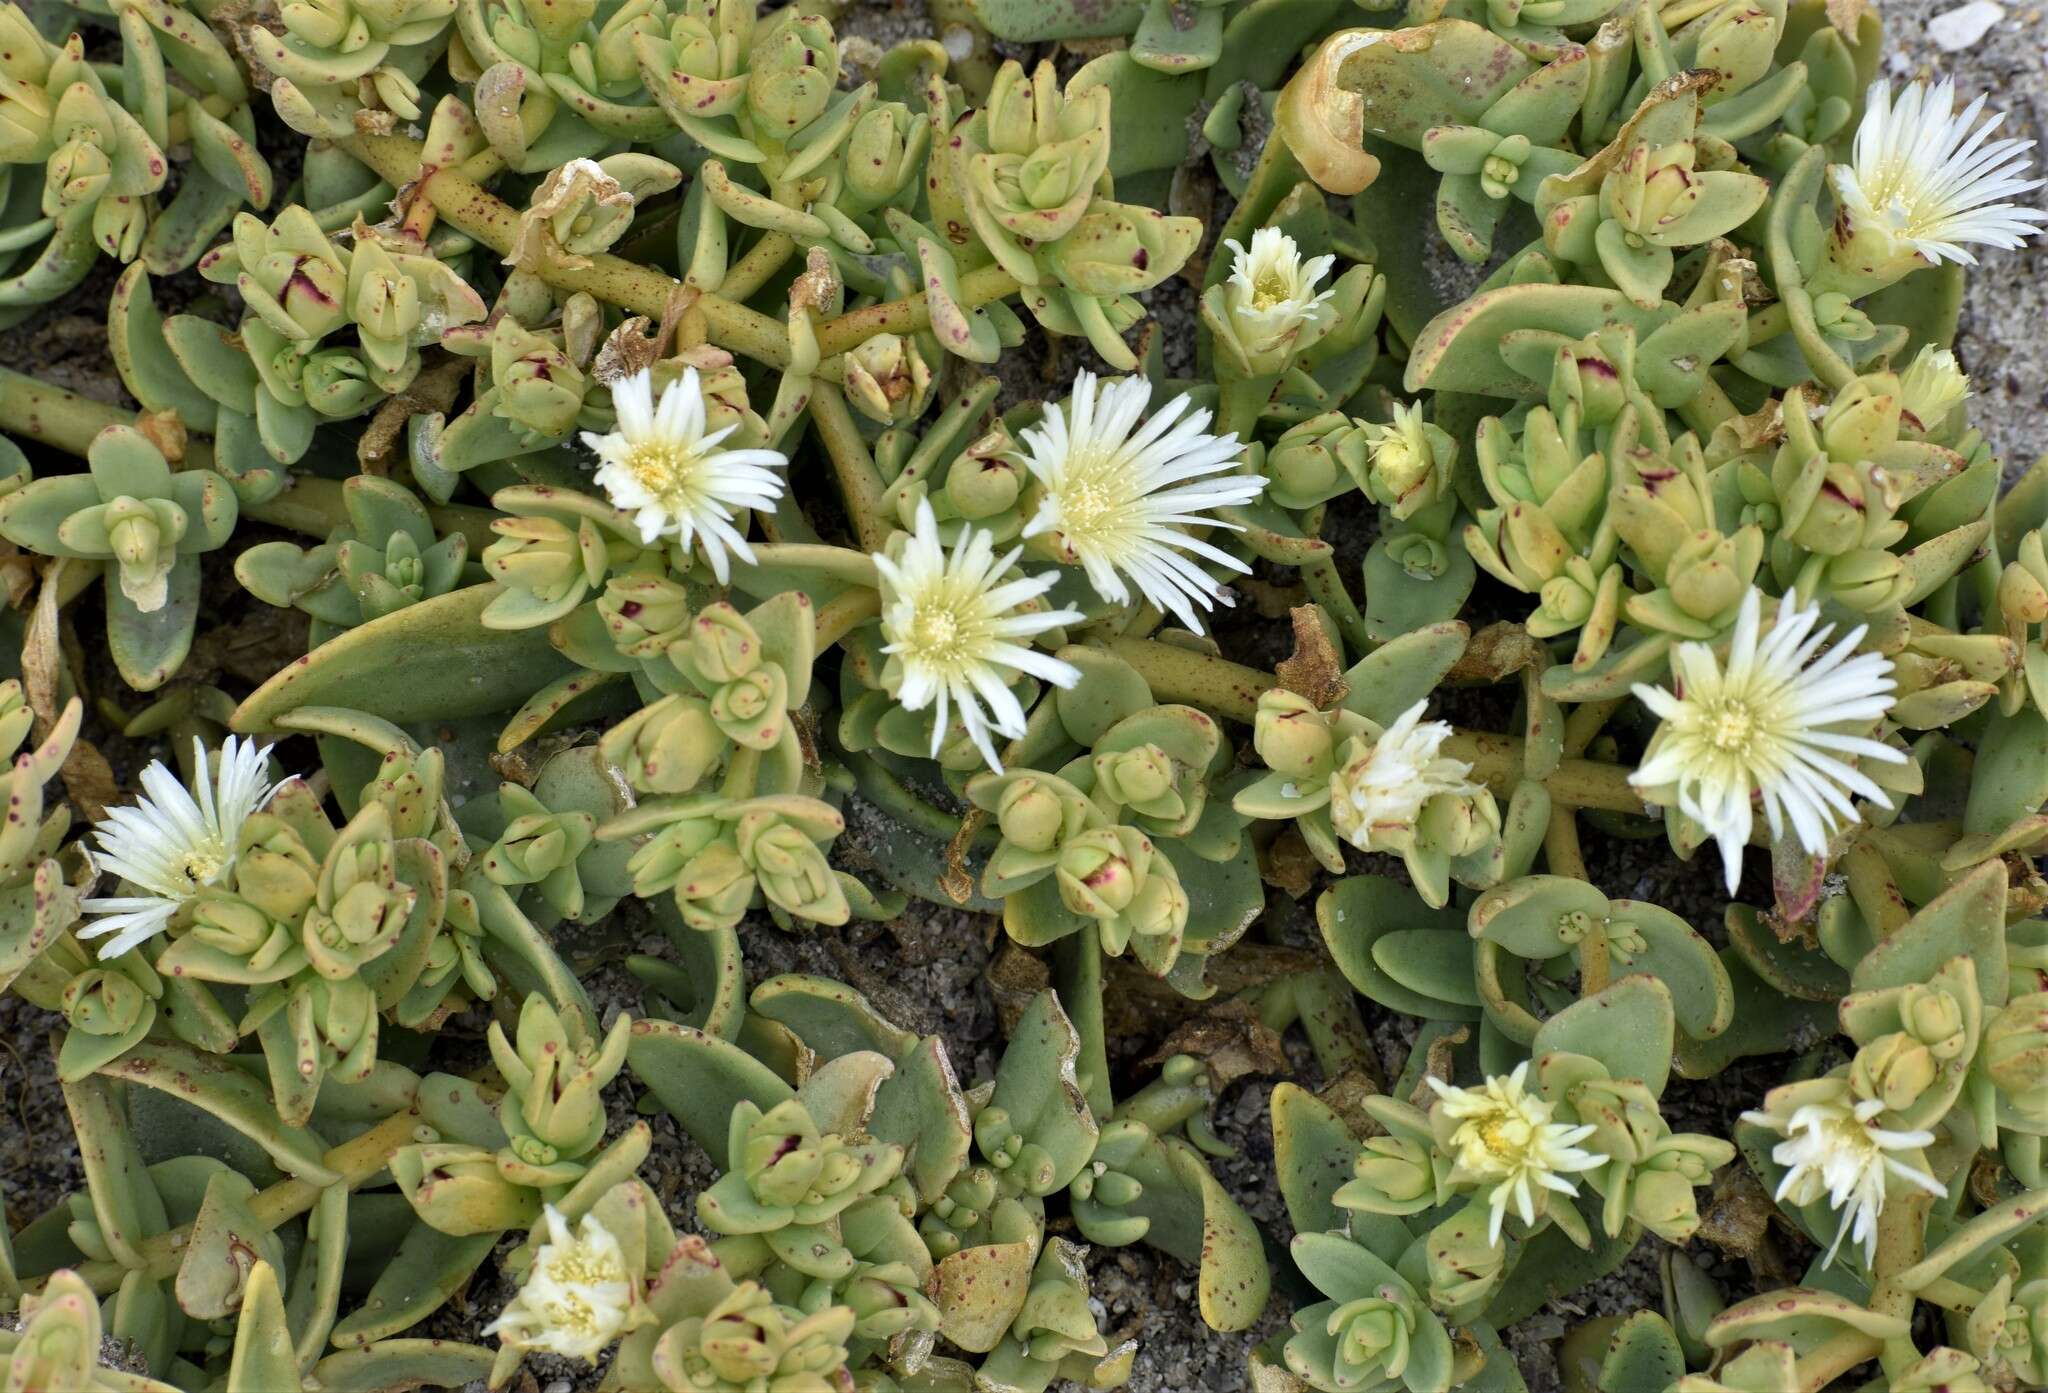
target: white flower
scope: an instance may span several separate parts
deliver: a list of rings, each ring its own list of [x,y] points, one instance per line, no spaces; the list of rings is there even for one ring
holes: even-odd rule
[[[1293,238],[1275,227],[1262,227],[1253,234],[1249,250],[1230,238],[1224,244],[1235,254],[1225,298],[1244,338],[1253,344],[1271,341],[1304,323],[1334,292],[1334,288],[1317,291],[1316,286],[1334,267],[1335,257],[1327,254],[1304,261]]]
[[[499,1335],[505,1345],[522,1350],[538,1350],[594,1362],[601,1351],[629,1328],[634,1313],[635,1275],[628,1272],[619,1240],[588,1213],[574,1233],[552,1203],[543,1210],[550,1240],[539,1247],[522,1288],[482,1333]]]
[[[1430,799],[1442,794],[1478,794],[1483,788],[1469,779],[1471,764],[1438,754],[1440,747],[1453,730],[1445,721],[1420,722],[1427,703],[1419,700],[1392,723],[1369,749],[1343,764],[1330,775],[1331,817],[1336,831],[1362,850],[1384,849],[1373,840],[1379,831],[1410,828]]]
[[[87,852],[95,867],[113,874],[143,894],[85,899],[81,907],[96,918],[78,933],[81,939],[115,935],[99,952],[100,959],[116,957],[161,932],[179,908],[199,890],[218,881],[232,865],[243,822],[266,803],[276,787],[265,780],[270,748],[229,736],[220,751],[217,770],[209,771],[204,743],[194,737],[197,799],[161,761],[154,761],[140,774],[144,795],[135,806],[110,808],[94,829],[98,849]]]
[[[1211,418],[1208,410],[1187,411],[1188,398],[1177,398],[1140,424],[1152,390],[1144,379],[1130,378],[1104,385],[1083,369],[1065,406],[1050,408],[1039,426],[1023,431],[1021,461],[1044,493],[1023,534],[1027,538],[1050,533],[1059,558],[1082,566],[1098,595],[1114,603],[1129,602],[1131,582],[1148,602],[1172,613],[1197,634],[1203,627],[1191,601],[1208,610],[1221,597],[1216,582],[1188,554],[1241,573],[1250,571],[1244,562],[1181,529],[1190,526],[1238,527],[1206,515],[1204,509],[1249,503],[1266,488],[1263,477],[1229,473],[1244,453],[1234,434],[1219,438],[1205,433]]]
[[[1651,803],[1675,804],[1719,841],[1729,893],[1738,886],[1741,853],[1752,832],[1752,799],[1760,799],[1774,838],[1788,818],[1804,850],[1819,855],[1840,823],[1860,820],[1849,794],[1889,808],[1886,794],[1845,757],[1861,756],[1888,762],[1905,762],[1906,754],[1850,730],[1868,730],[1894,703],[1891,661],[1880,654],[1854,652],[1866,629],[1860,626],[1817,658],[1833,627],[1816,628],[1819,607],[1797,608],[1789,595],[1781,602],[1773,629],[1760,635],[1760,593],[1752,589],[1744,599],[1729,645],[1725,670],[1707,643],[1683,642],[1671,654],[1676,693],[1638,683],[1633,693],[1662,720],[1639,769],[1629,777]]]
[[[1434,1108],[1457,1123],[1448,1140],[1455,1159],[1450,1179],[1496,1184],[1486,1196],[1491,1207],[1489,1241],[1497,1246],[1509,1200],[1525,1225],[1536,1222],[1535,1188],[1575,1197],[1578,1187],[1563,1174],[1587,1171],[1608,1163],[1609,1157],[1576,1146],[1596,1130],[1593,1126],[1553,1123],[1551,1103],[1525,1091],[1524,1082],[1530,1064],[1524,1060],[1509,1076],[1490,1076],[1478,1090],[1450,1086],[1431,1076],[1427,1081],[1440,1097]]]
[[[768,448],[719,450],[718,444],[738,428],[736,423],[707,433],[707,415],[697,368],[687,366],[682,377],[665,388],[657,407],[653,400],[651,370],[644,368],[612,385],[618,429],[606,436],[584,431],[581,440],[601,458],[594,477],[614,506],[633,514],[644,545],[672,536],[687,549],[698,543],[720,584],[729,580],[728,552],[751,564],[755,556],[733,520],[740,510],[772,510],[786,484],[776,471],[787,464],[783,454]]]
[[[1900,397],[1903,409],[1912,419],[1913,424],[1923,431],[1937,428],[1959,404],[1971,394],[1969,381],[1951,350],[1929,344],[1923,347],[1900,376]]]
[[[1985,102],[1981,95],[1958,115],[1953,83],[1945,79],[1931,88],[1918,82],[1907,85],[1894,103],[1888,82],[1879,79],[1868,89],[1866,112],[1855,136],[1851,164],[1830,169],[1837,198],[1848,212],[1852,234],[1875,233],[1934,262],[1945,260],[1975,264],[1965,242],[2017,249],[2048,214],[2010,201],[2041,186],[2042,180],[2025,178],[2031,162],[2022,157],[2034,142],[2016,139],[1987,139],[2003,120],[2002,112],[1977,126]]]
[[[889,552],[874,555],[881,597],[881,627],[889,660],[883,679],[905,710],[917,711],[936,703],[931,753],[937,756],[953,713],[992,769],[1001,770],[988,730],[1013,738],[1025,733],[1025,714],[1008,684],[1023,672],[1061,687],[1071,687],[1081,676],[1074,666],[1028,647],[1033,636],[1084,617],[1076,610],[1023,609],[1057,583],[1057,573],[1007,579],[1022,548],[996,556],[991,534],[984,528],[962,527],[949,556],[941,540],[929,502],[920,502],[914,532],[892,537]]]
[[[1840,1212],[1843,1218],[1822,1265],[1830,1265],[1845,1236],[1863,1245],[1866,1264],[1875,1260],[1878,1218],[1886,1200],[1887,1176],[1895,1176],[1938,1197],[1947,1189],[1929,1173],[1890,1154],[1925,1147],[1935,1139],[1931,1131],[1890,1131],[1875,1125],[1884,1103],[1876,1099],[1854,1100],[1845,1094],[1798,1105],[1786,1118],[1769,1111],[1744,1112],[1742,1119],[1774,1130],[1788,1139],[1774,1146],[1772,1160],[1788,1168],[1773,1198],[1805,1206],[1825,1194],[1830,1209]]]

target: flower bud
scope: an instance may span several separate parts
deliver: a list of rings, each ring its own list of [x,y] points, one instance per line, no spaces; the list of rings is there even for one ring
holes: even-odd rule
[[[827,861],[823,847],[844,828],[839,813],[814,800],[776,800],[777,804],[804,803],[808,808],[766,806],[768,799],[741,815],[736,826],[736,849],[769,901],[789,913],[814,922],[840,925],[851,917],[843,886]]]
[[[672,643],[686,637],[685,630],[691,618],[687,589],[664,576],[636,573],[611,577],[595,604],[618,651],[624,656],[646,660],[663,655]]]
[[[1024,480],[1017,465],[1007,458],[978,456],[970,452],[955,462],[948,472],[944,489],[946,499],[962,517],[970,521],[979,521],[996,516],[1015,506]]]
[[[2038,1126],[2048,1126],[2048,992],[2037,991],[2014,997],[1986,1026],[1981,1056],[1986,1075],[2022,1115]]]
[[[675,657],[678,667],[714,686],[733,682],[755,671],[763,663],[762,642],[750,623],[730,604],[718,601],[700,611],[691,624],[685,646]]]
[[[1397,519],[1407,519],[1448,493],[1456,443],[1446,432],[1423,420],[1421,404],[1395,405],[1393,422],[1386,426],[1368,425],[1364,428],[1371,443],[1368,469],[1361,485],[1367,495],[1390,510]]]
[[[1859,1049],[1850,1066],[1850,1082],[1858,1096],[1882,1100],[1888,1110],[1901,1110],[1911,1105],[1932,1085],[1939,1073],[1939,1065],[1928,1047],[1902,1031],[1877,1037]]]
[[[791,5],[774,12],[772,18],[754,34],[746,90],[747,103],[756,120],[781,139],[793,135],[822,114],[831,101],[839,76],[839,52],[831,23],[820,15],[803,13],[797,5]]]
[[[915,420],[929,404],[934,378],[915,340],[885,333],[874,335],[846,353],[844,360],[844,388],[854,405],[873,420],[886,425]]]
[[[1923,434],[1936,431],[1964,399],[1971,395],[1969,381],[1951,350],[1930,345],[1924,345],[1900,377],[1900,393],[1904,424]]]
[[[543,601],[557,600],[580,588],[593,587],[604,579],[609,562],[606,541],[594,522],[586,518],[574,525],[546,517],[499,517],[490,524],[498,539],[486,547],[481,560],[489,574],[509,589],[524,589]]]
[[[61,1006],[70,1027],[90,1035],[106,1037],[119,1036],[132,1029],[148,1015],[154,1016],[154,995],[124,971],[113,967],[89,969],[73,977],[62,990]]]
[[[1096,756],[1094,760],[1098,791],[1118,805],[1130,807],[1144,816],[1170,821],[1178,819],[1186,809],[1186,801],[1179,788],[1178,771],[1172,758],[1156,745],[1146,744],[1132,749]]]
[[[996,811],[999,830],[1005,840],[1027,851],[1044,852],[1052,850],[1071,828],[1066,804],[1050,786],[1027,775],[1009,782],[1002,792]]]
[[[526,330],[508,316],[501,319],[493,333],[491,348],[491,380],[498,393],[495,414],[550,440],[566,440],[582,409],[587,379],[567,353],[548,339]]]
[[[603,759],[623,772],[636,791],[652,794],[679,794],[691,791],[723,758],[731,743],[716,723],[705,699],[680,694],[664,697],[611,728],[599,741]]]
[[[1254,727],[1254,747],[1261,760],[1275,772],[1309,778],[1327,774],[1334,748],[1334,736],[1326,717],[1306,698],[1280,687],[1262,693],[1257,704]]]
[[[1127,909],[1138,892],[1139,874],[1129,858],[1136,849],[1117,836],[1121,829],[1098,828],[1069,839],[1062,847],[1056,873],[1063,902],[1074,912],[1092,917],[1112,917]]]

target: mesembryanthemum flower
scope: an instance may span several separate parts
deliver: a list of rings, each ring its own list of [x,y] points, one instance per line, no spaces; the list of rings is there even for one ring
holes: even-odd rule
[[[1744,1112],[1742,1120],[1771,1129],[1787,1139],[1773,1147],[1772,1160],[1788,1168],[1774,1195],[1774,1201],[1805,1205],[1825,1196],[1830,1209],[1841,1213],[1841,1223],[1822,1263],[1831,1264],[1845,1237],[1863,1246],[1866,1264],[1875,1261],[1878,1219],[1886,1202],[1890,1177],[1941,1197],[1947,1188],[1924,1169],[1897,1154],[1917,1151],[1935,1140],[1932,1132],[1891,1130],[1878,1125],[1885,1108],[1882,1099],[1857,1099],[1839,1078],[1773,1090],[1764,1110]]]
[[[1904,763],[1906,754],[1858,733],[1888,714],[1894,699],[1891,661],[1879,654],[1854,651],[1867,630],[1859,626],[1822,654],[1833,627],[1819,627],[1819,606],[1801,607],[1788,595],[1768,633],[1761,631],[1761,594],[1753,588],[1743,599],[1725,663],[1705,643],[1685,642],[1673,649],[1674,692],[1637,683],[1632,692],[1662,721],[1631,781],[1650,802],[1675,805],[1717,839],[1731,895],[1739,883],[1741,854],[1753,827],[1752,801],[1760,801],[1774,837],[1788,819],[1803,849],[1822,855],[1833,830],[1860,820],[1850,794],[1890,807],[1886,794],[1848,760],[1855,756]]]
[[[114,935],[98,952],[101,959],[116,957],[161,932],[183,904],[232,868],[243,822],[264,805],[275,788],[265,778],[270,747],[229,736],[222,747],[217,769],[210,769],[204,744],[194,737],[195,797],[162,761],[153,761],[139,776],[145,795],[132,807],[110,808],[95,828],[96,849],[88,853],[94,865],[142,893],[85,899],[81,908],[94,919],[78,931],[80,939]]]
[[[728,581],[732,554],[751,564],[754,554],[734,521],[741,511],[772,509],[784,491],[784,455],[766,448],[719,449],[719,445],[739,426],[735,423],[710,431],[698,369],[691,365],[664,389],[658,404],[653,399],[651,370],[644,368],[612,385],[612,399],[618,428],[609,434],[582,433],[582,442],[600,456],[594,479],[615,506],[632,514],[643,545],[674,537],[686,549],[698,546],[720,584]]]
[[[1438,1096],[1431,1117],[1440,1143],[1454,1158],[1450,1182],[1471,1181],[1485,1187],[1490,1210],[1489,1241],[1498,1246],[1505,1214],[1511,1201],[1524,1224],[1535,1224],[1539,1188],[1571,1197],[1578,1193],[1576,1184],[1563,1176],[1604,1166],[1610,1158],[1576,1146],[1596,1130],[1591,1124],[1572,1125],[1552,1122],[1553,1105],[1524,1088],[1529,1062],[1524,1060],[1510,1075],[1488,1077],[1478,1089],[1458,1088],[1431,1077],[1427,1081]]]
[[[1050,407],[1040,425],[1023,431],[1020,460],[1035,481],[1039,503],[1021,534],[1027,538],[1046,536],[1057,559],[1082,566],[1097,594],[1113,603],[1128,603],[1132,584],[1148,602],[1175,615],[1196,634],[1203,632],[1196,605],[1205,610],[1226,599],[1198,560],[1247,574],[1249,565],[1184,530],[1190,527],[1238,528],[1208,515],[1207,509],[1249,503],[1266,488],[1262,476],[1229,473],[1244,454],[1234,435],[1208,435],[1209,410],[1188,410],[1189,398],[1177,397],[1140,424],[1152,386],[1142,377],[1101,384],[1092,372],[1081,371],[1066,405]]]
[[[1241,341],[1254,352],[1263,352],[1301,327],[1334,293],[1334,288],[1316,289],[1335,264],[1335,256],[1327,254],[1304,260],[1293,238],[1274,226],[1255,230],[1248,248],[1229,238],[1224,243],[1235,256],[1224,297]]]
[[[1469,779],[1471,764],[1440,754],[1440,747],[1453,731],[1445,721],[1421,722],[1426,700],[1409,707],[1371,746],[1354,740],[1346,752],[1349,757],[1330,775],[1331,820],[1338,834],[1363,851],[1388,851],[1387,834],[1411,829],[1427,803],[1441,794],[1478,794],[1485,790]]]
[[[521,1289],[482,1333],[498,1335],[503,1343],[516,1349],[542,1351],[595,1362],[597,1355],[628,1330],[633,1323],[637,1275],[628,1271],[620,1241],[591,1214],[586,1214],[574,1231],[552,1203],[543,1211],[549,1239],[539,1246]]]
[[[1057,582],[1056,573],[1010,578],[1022,548],[998,556],[988,530],[963,526],[949,554],[942,542],[930,502],[921,502],[913,532],[896,534],[886,552],[874,555],[881,595],[881,625],[888,661],[881,681],[907,711],[936,706],[931,751],[935,759],[954,715],[992,769],[1003,768],[989,737],[990,730],[1015,739],[1025,732],[1025,712],[1009,686],[1019,672],[1065,688],[1081,678],[1075,666],[1029,647],[1033,637],[1084,617],[1076,610],[1027,608]]]
[[[1930,262],[1976,263],[1965,243],[2017,249],[2048,217],[2047,213],[2011,201],[2044,183],[2025,176],[2032,162],[2022,157],[2034,142],[2013,138],[1989,139],[2004,117],[2000,112],[1978,125],[1986,101],[1980,96],[1957,114],[1953,81],[1907,84],[1894,101],[1888,81],[1879,79],[1868,89],[1865,114],[1855,136],[1851,164],[1830,169],[1833,187],[1846,216],[1851,240],[1893,257],[1918,255]]]

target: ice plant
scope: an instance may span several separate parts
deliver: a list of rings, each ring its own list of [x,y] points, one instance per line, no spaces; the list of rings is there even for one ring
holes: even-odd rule
[[[1589,1124],[1574,1125],[1552,1122],[1553,1105],[1526,1090],[1524,1082],[1530,1064],[1525,1059],[1509,1075],[1488,1077],[1477,1090],[1449,1085],[1432,1076],[1427,1081],[1438,1096],[1433,1112],[1451,1125],[1437,1127],[1440,1140],[1455,1160],[1450,1180],[1476,1183],[1484,1189],[1490,1209],[1489,1241],[1497,1246],[1510,1202],[1525,1225],[1537,1222],[1537,1189],[1575,1197],[1578,1185],[1564,1176],[1604,1166],[1609,1158],[1577,1146],[1597,1129]]]
[[[1963,263],[2048,226],[2030,145],[1942,79],[1878,87],[1880,17],[1753,1],[1422,4],[1389,29],[1321,5],[975,0],[876,28],[894,0],[314,0],[225,44],[219,0],[122,0],[90,41],[0,0],[0,313],[104,325],[107,370],[76,360],[62,385],[0,367],[0,562],[17,655],[0,687],[0,990],[35,1007],[84,1169],[21,1237],[0,1229],[0,1390],[508,1387],[593,1357],[634,1393],[826,1393],[1125,1387],[1141,1360],[1089,1291],[1088,1245],[1148,1244],[1185,1266],[1186,1319],[1249,1337],[1239,1386],[1344,1393],[1516,1388],[1544,1332],[1506,1318],[1711,1227],[1710,1197],[1739,1165],[1856,1278],[1778,1292],[1664,1251],[1660,1304],[1571,1332],[1554,1360],[1587,1388],[1769,1393],[1840,1388],[1876,1363],[1893,1393],[2040,1386],[2048,1352],[2048,894],[2048,461],[2012,480],[1955,353]],[[1273,1083],[1270,1181],[1295,1237],[1283,1250],[1212,1169],[1219,1098],[1243,1097],[1202,1002],[1257,1019],[1259,1054],[1357,1078],[1389,1014],[1415,1047],[1383,1093]],[[1003,1044],[945,999],[912,1013],[820,975],[828,956],[865,981],[995,987]],[[1714,1074],[1796,1073],[1720,1136],[1686,1131]],[[650,1148],[673,1123],[726,1172],[684,1212]],[[641,990],[630,1019],[582,958],[608,944]],[[1617,863],[1598,838],[1660,834],[1686,865]],[[1774,874],[1722,905],[1752,835]],[[257,731],[303,776],[271,793]],[[233,299],[167,292],[191,265]],[[156,1377],[101,1367],[102,1334]],[[1181,195],[1229,194],[1221,227]],[[1280,1335],[1274,1293],[1309,1296]]]
[[[1316,289],[1335,264],[1334,256],[1326,254],[1304,260],[1294,239],[1276,227],[1262,227],[1253,234],[1248,248],[1231,238],[1224,241],[1234,257],[1226,291],[1226,302],[1246,341],[1271,341],[1302,325],[1333,293],[1333,289]]]
[[[1822,654],[1833,626],[1818,628],[1820,609],[1785,596],[1768,633],[1761,626],[1762,595],[1752,588],[1742,602],[1724,662],[1707,643],[1683,642],[1673,650],[1674,691],[1636,683],[1632,691],[1661,721],[1640,766],[1629,779],[1651,803],[1674,804],[1718,841],[1730,894],[1739,883],[1741,855],[1753,828],[1752,801],[1760,801],[1774,837],[1788,820],[1801,846],[1811,854],[1825,853],[1829,836],[1843,824],[1860,821],[1850,795],[1890,808],[1888,796],[1850,761],[1857,756],[1898,764],[1908,756],[1861,733],[1887,714],[1893,705],[1893,663],[1881,654],[1855,652],[1866,631],[1860,625]]]
[[[1072,665],[1028,646],[1036,636],[1084,617],[1077,611],[1033,606],[1058,581],[1057,573],[1011,577],[1022,548],[998,555],[988,530],[963,526],[949,553],[942,542],[930,503],[920,504],[914,532],[896,536],[890,551],[873,556],[881,591],[881,626],[889,662],[883,681],[907,711],[936,707],[930,748],[936,757],[952,718],[957,718],[992,770],[1002,769],[988,732],[1015,738],[1025,733],[1025,712],[1009,685],[1020,673],[1066,688],[1081,676]]]
[[[1856,1099],[1842,1089],[1790,1108],[1788,1113],[1774,1107],[1743,1113],[1743,1120],[1769,1128],[1787,1139],[1773,1146],[1772,1160],[1788,1168],[1773,1197],[1805,1206],[1825,1195],[1829,1208],[1841,1214],[1841,1223],[1822,1263],[1829,1266],[1846,1237],[1862,1246],[1866,1264],[1876,1261],[1877,1221],[1885,1205],[1889,1179],[1894,1178],[1940,1197],[1947,1188],[1926,1170],[1896,1153],[1916,1153],[1936,1139],[1929,1130],[1891,1130],[1878,1125],[1885,1106],[1881,1099]]]
[[[1128,603],[1133,585],[1146,601],[1174,615],[1198,635],[1203,627],[1196,606],[1206,611],[1225,598],[1198,559],[1243,574],[1250,569],[1244,561],[1186,531],[1192,527],[1236,527],[1209,515],[1208,510],[1251,502],[1267,483],[1260,476],[1231,473],[1244,451],[1233,435],[1218,437],[1206,432],[1212,414],[1177,396],[1140,424],[1153,391],[1143,377],[1102,384],[1084,368],[1065,407],[1052,407],[1038,426],[1023,431],[1021,461],[1036,483],[1040,499],[1022,534],[1027,538],[1045,536],[1055,557],[1082,566],[1097,594],[1114,604]]]
[[[636,1296],[634,1274],[629,1273],[619,1239],[588,1213],[574,1231],[551,1203],[542,1212],[549,1239],[539,1246],[521,1289],[482,1333],[499,1335],[506,1346],[595,1361],[598,1354],[631,1327]]]
[[[1420,720],[1427,703],[1421,700],[1403,712],[1374,743],[1354,742],[1350,757],[1330,775],[1331,819],[1338,833],[1361,849],[1372,850],[1375,831],[1411,826],[1429,800],[1443,794],[1477,794],[1482,788],[1470,780],[1471,764],[1441,754],[1439,749],[1452,732],[1447,722]]]
[[[751,564],[755,555],[734,520],[745,510],[772,509],[784,490],[784,456],[766,448],[721,449],[719,444],[739,428],[738,423],[707,431],[707,414],[698,370],[690,365],[662,391],[658,404],[653,398],[651,370],[645,368],[613,384],[612,395],[618,429],[603,435],[584,431],[582,442],[600,456],[594,479],[615,506],[631,514],[644,545],[671,537],[687,550],[698,546],[720,584],[729,580],[731,555]]]
[[[1865,115],[1856,133],[1850,165],[1832,167],[1832,182],[1853,242],[1871,247],[1882,258],[1917,255],[1931,262],[1976,263],[1966,243],[2016,249],[2048,218],[2048,214],[2014,201],[2042,186],[2043,180],[2028,178],[2030,140],[1991,137],[2005,117],[2000,112],[1979,124],[1986,100],[1980,95],[1958,114],[1953,81],[1907,84],[1894,101],[1888,81],[1879,79],[1867,91]]]
[[[1968,377],[1961,369],[1953,351],[1930,344],[1922,347],[1900,375],[1900,397],[1902,408],[1913,424],[1925,432],[1938,427],[1957,406],[1971,394]]]
[[[217,766],[210,766],[203,742],[194,737],[195,788],[190,791],[162,761],[153,761],[139,776],[145,794],[135,806],[110,808],[95,828],[96,849],[89,854],[94,865],[139,893],[86,899],[81,906],[92,919],[78,931],[81,938],[113,937],[98,949],[101,959],[115,958],[160,933],[182,905],[201,889],[217,882],[232,867],[243,822],[265,804],[275,787],[266,780],[270,747],[229,736],[220,750]]]

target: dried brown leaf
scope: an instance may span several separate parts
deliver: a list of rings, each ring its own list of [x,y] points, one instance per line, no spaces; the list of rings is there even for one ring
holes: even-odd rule
[[[1304,604],[1290,610],[1295,647],[1292,655],[1275,666],[1275,674],[1283,687],[1307,699],[1320,709],[1328,709],[1342,700],[1349,690],[1343,676],[1345,669],[1341,653],[1318,608]]]
[[[1218,1090],[1247,1075],[1273,1075],[1287,1072],[1288,1062],[1280,1035],[1261,1021],[1250,1001],[1229,998],[1199,1017],[1180,1024],[1142,1063],[1156,1065],[1177,1054],[1187,1054],[1204,1062]]]

